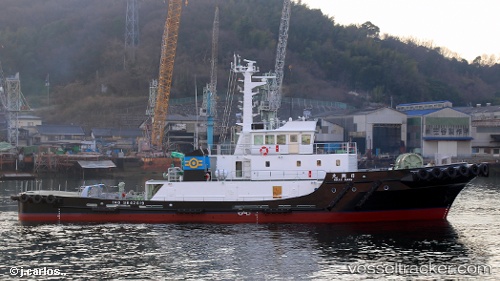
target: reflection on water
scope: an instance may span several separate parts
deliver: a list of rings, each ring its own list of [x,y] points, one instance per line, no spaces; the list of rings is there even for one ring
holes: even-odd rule
[[[471,275],[406,273],[402,274],[349,272],[349,266],[365,266],[369,264],[387,264],[420,265],[429,263],[450,266],[486,264],[492,267],[492,274],[481,275],[479,279],[497,280],[500,276],[499,204],[497,178],[482,179],[478,178],[459,195],[450,213],[448,222],[410,222],[326,225],[257,225],[253,224],[231,225],[189,224],[76,224],[21,226],[17,221],[17,208],[8,197],[16,187],[2,185],[0,207],[0,279],[10,278],[9,269],[15,265],[24,269],[44,267],[61,270],[70,279],[118,279],[161,280],[165,279],[240,280],[268,279],[289,280],[327,280],[409,278],[415,277],[420,280],[475,277]],[[49,276],[37,276],[36,280],[49,279]]]

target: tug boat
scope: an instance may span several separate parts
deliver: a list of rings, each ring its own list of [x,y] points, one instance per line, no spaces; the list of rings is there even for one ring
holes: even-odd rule
[[[104,185],[85,186],[77,192],[41,190],[23,192],[11,197],[18,202],[19,220],[23,223],[41,222],[48,223],[84,222],[103,223],[117,222],[126,223],[335,223],[420,220],[445,220],[453,202],[462,189],[477,176],[489,176],[489,167],[487,163],[468,163],[462,162],[439,166],[425,167],[421,155],[409,153],[400,155],[392,168],[364,170],[358,169],[358,156],[356,143],[315,143],[317,121],[305,120],[289,120],[273,128],[253,122],[252,109],[252,96],[258,92],[253,90],[264,85],[271,76],[253,76],[258,70],[254,61],[244,60],[245,65],[236,60],[232,65],[234,71],[243,75],[243,112],[238,139],[234,146],[217,145],[209,149],[199,149],[185,155],[181,167],[171,167],[164,173],[164,179],[145,181],[144,193],[139,194],[127,193],[122,182],[117,190],[110,193]]]

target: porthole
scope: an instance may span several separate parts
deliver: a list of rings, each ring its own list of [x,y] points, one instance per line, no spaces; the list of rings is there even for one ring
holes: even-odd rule
[[[356,192],[357,191],[356,187],[352,187],[352,192]]]
[[[336,193],[336,188],[333,188],[331,189],[332,193]]]
[[[387,185],[385,185],[384,188],[384,190],[387,190],[385,191],[389,190],[389,186]]]

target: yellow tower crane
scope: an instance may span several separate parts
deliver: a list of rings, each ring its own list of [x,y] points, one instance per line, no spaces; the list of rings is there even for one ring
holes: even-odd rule
[[[177,44],[179,26],[181,17],[182,5],[183,0],[168,0],[168,12],[163,34],[161,52],[159,71],[158,88],[153,118],[152,121],[151,144],[154,149],[159,150],[163,149],[164,128],[165,130],[170,93],[172,82],[173,70]]]

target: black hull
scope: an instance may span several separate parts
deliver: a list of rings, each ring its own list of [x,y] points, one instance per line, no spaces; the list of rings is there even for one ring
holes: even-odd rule
[[[189,202],[171,201],[113,200],[96,198],[35,196],[18,195],[11,198],[19,201],[19,219],[23,222],[120,222],[143,223],[318,223],[334,223],[405,220],[444,220],[455,198],[466,185],[477,176],[488,176],[487,168],[458,173],[425,173],[418,170],[394,170],[347,173],[329,173],[316,191],[304,196],[284,199],[264,201],[222,201],[212,202],[193,201]],[[447,167],[441,167],[442,172]]]

